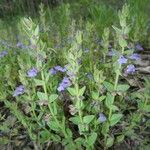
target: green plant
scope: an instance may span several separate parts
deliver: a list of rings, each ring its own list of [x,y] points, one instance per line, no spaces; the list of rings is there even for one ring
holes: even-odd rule
[[[92,3],[89,9],[90,16],[82,17],[78,20],[71,18],[73,4],[64,4],[55,8],[52,13],[51,8],[45,9],[44,5],[40,4],[39,19],[28,18],[24,18],[17,24],[19,35],[16,42],[11,34],[13,41],[2,41],[9,35],[5,34],[2,38],[0,46],[0,80],[0,103],[2,107],[0,118],[0,129],[2,133],[7,132],[11,136],[6,135],[0,140],[5,146],[11,143],[16,144],[14,138],[23,131],[26,136],[27,141],[31,141],[32,148],[37,149],[48,149],[53,147],[50,143],[55,144],[59,144],[65,149],[83,149],[92,150],[101,148],[106,149],[114,148],[119,145],[133,143],[134,147],[144,148],[149,145],[149,137],[148,132],[149,128],[150,98],[149,92],[150,83],[149,78],[145,78],[140,86],[135,88],[126,81],[127,77],[134,78],[138,75],[134,61],[139,60],[140,56],[135,52],[134,47],[128,44],[134,45],[143,35],[139,38],[137,33],[132,33],[132,29],[139,30],[132,25],[131,6],[125,4],[121,10],[119,10],[117,19],[116,11],[111,8],[107,9],[105,5],[97,6]],[[83,1],[87,5],[91,2]],[[115,20],[111,17],[115,14]],[[7,30],[1,30],[4,34]],[[105,17],[111,18],[107,21]],[[79,11],[81,7],[76,7]],[[4,113],[6,109],[9,113]],[[13,127],[15,122],[18,123]]]

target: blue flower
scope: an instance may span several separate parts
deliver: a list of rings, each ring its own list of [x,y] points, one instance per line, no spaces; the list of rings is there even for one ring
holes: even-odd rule
[[[90,73],[86,73],[86,75],[89,80],[93,80],[93,75]]]
[[[126,64],[127,63],[127,59],[123,56],[119,56],[121,57],[118,59],[119,64]]]
[[[56,89],[60,92],[61,92],[65,90],[65,86],[64,88],[63,84],[60,84],[58,88]]]
[[[145,50],[144,49],[138,42],[135,46],[135,49],[141,51]]]
[[[106,116],[102,113],[99,113],[99,117],[98,120],[102,123],[106,121],[107,120]]]
[[[65,90],[65,89],[71,85],[71,84],[70,80],[66,77],[64,77],[62,81],[59,85],[57,89],[60,93],[61,92]]]
[[[63,68],[60,66],[56,66],[53,68],[57,71],[64,72],[66,72],[67,69],[65,67]]]
[[[128,58],[135,60],[137,60],[141,59],[140,55],[135,53],[133,54]]]
[[[53,68],[51,68],[49,71],[51,75],[54,75],[58,72]]]
[[[131,64],[127,66],[125,73],[129,74],[133,74],[136,70],[135,66]]]
[[[8,54],[9,53],[5,50],[0,53],[0,58],[2,58]]]
[[[19,86],[15,89],[15,90],[13,94],[13,98],[14,97],[18,96],[24,93],[25,89],[26,88],[22,85],[21,85]]]
[[[85,49],[85,53],[87,53],[91,50],[88,48],[87,48]]]
[[[35,68],[30,69],[27,73],[28,78],[29,77],[33,77],[37,76],[38,72],[39,71]]]

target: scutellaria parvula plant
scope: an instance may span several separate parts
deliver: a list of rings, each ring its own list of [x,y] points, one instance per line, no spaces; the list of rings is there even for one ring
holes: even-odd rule
[[[54,31],[52,27],[48,25],[46,18],[46,11],[44,11],[44,5],[40,5],[40,22],[38,23],[30,18],[25,18],[21,20],[21,30],[29,41],[28,47],[20,41],[16,43],[15,54],[10,50],[4,49],[0,52],[1,70],[0,79],[0,100],[4,103],[6,108],[10,110],[11,114],[17,118],[19,126],[24,129],[28,139],[32,141],[35,150],[51,148],[50,143],[59,144],[63,147],[62,149],[71,150],[69,149],[78,150],[83,149],[90,150],[115,148],[116,144],[127,143],[128,140],[134,141],[138,147],[149,143],[148,136],[144,134],[149,128],[150,97],[149,92],[150,80],[144,77],[144,88],[137,91],[129,85],[125,78],[129,77],[134,78],[137,72],[135,61],[139,61],[142,57],[136,52],[143,51],[143,47],[138,43],[134,43],[135,46],[129,46],[133,39],[129,39],[130,27],[128,23],[129,11],[129,6],[125,4],[118,14],[119,22],[118,28],[116,24],[112,27],[105,27],[100,39],[95,28],[95,23],[90,22],[86,22],[82,19],[78,22],[70,19],[70,6],[64,4],[60,10],[56,10],[56,14],[60,15]],[[114,39],[111,39],[111,30],[114,34]],[[96,29],[99,25],[99,19],[96,24]],[[147,138],[142,141],[143,135]],[[100,11],[97,6],[95,11]],[[11,63],[8,63],[7,59],[10,59]]]

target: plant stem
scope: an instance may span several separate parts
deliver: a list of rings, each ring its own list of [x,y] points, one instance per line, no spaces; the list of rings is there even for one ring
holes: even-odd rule
[[[123,65],[119,64],[118,71],[116,73],[114,87],[114,92],[116,92],[119,79],[120,73],[120,71],[122,66]],[[112,114],[112,109],[110,109],[109,112],[109,120],[111,118]],[[124,53],[124,47],[122,47],[122,56]],[[115,98],[115,95],[113,95],[113,102]]]
[[[49,109],[52,116],[55,121],[60,129],[62,130],[62,134],[63,133],[65,138],[68,139],[68,136],[66,132],[59,122],[54,113],[52,108],[50,104],[48,104]],[[45,93],[47,97],[48,100],[48,95],[46,86],[45,79],[43,71],[41,71],[42,81],[43,79],[44,83],[43,88]],[[71,141],[72,143],[74,142],[72,141]]]

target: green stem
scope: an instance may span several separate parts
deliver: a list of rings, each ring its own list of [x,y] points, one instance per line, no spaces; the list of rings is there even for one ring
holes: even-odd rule
[[[57,124],[58,126],[62,131],[66,139],[67,137],[68,139],[68,136],[66,132],[59,122],[54,113],[52,108],[50,104],[48,106],[51,114],[53,118]],[[48,100],[48,94],[46,86],[45,79],[43,71],[41,71],[42,81],[43,79],[44,83],[43,88],[47,98]]]
[[[116,73],[115,81],[114,86],[114,91],[116,92],[119,79],[121,67],[122,67],[120,63],[118,69],[118,71]],[[109,120],[111,118],[112,114],[112,109],[110,109],[109,112]],[[122,46],[122,56],[124,53],[124,48]],[[113,95],[113,102],[115,98],[115,95]]]
[[[82,113],[81,106],[81,101],[78,94],[77,96],[76,94],[77,102],[77,103],[79,107],[78,112],[81,123],[82,125],[83,123]],[[75,86],[76,88],[76,92],[77,90],[79,94],[79,87],[77,83]]]

